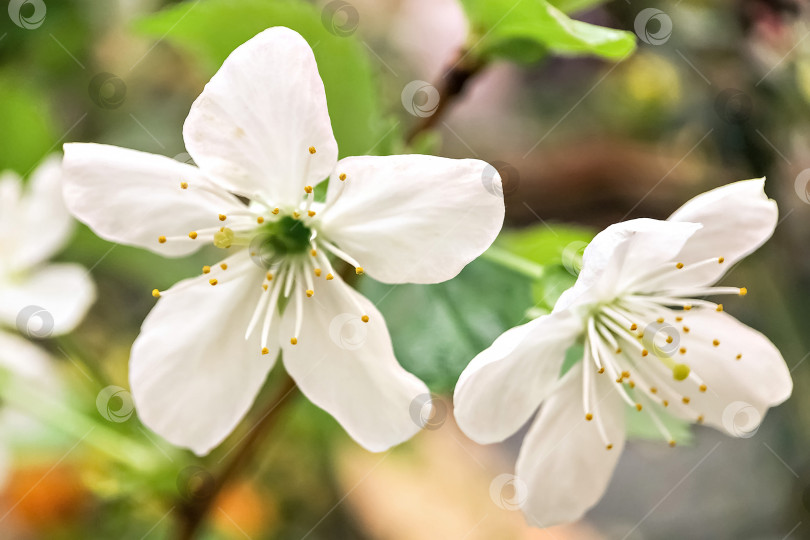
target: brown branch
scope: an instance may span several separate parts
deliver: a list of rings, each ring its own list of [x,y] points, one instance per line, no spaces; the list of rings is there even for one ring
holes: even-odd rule
[[[258,422],[239,444],[229,461],[215,479],[213,485],[198,497],[188,500],[184,500],[177,505],[179,526],[176,536],[177,540],[192,540],[205,522],[212,505],[225,486],[242,472],[244,468],[251,463],[254,455],[267,434],[276,423],[285,405],[291,402],[296,393],[297,388],[294,381],[285,373],[284,380],[263,415]]]

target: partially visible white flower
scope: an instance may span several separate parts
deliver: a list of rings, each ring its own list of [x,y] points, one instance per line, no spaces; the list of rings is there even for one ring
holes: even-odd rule
[[[421,427],[409,415],[410,402],[429,391],[424,384],[397,364],[383,317],[373,304],[342,281],[331,262],[338,259],[386,283],[434,283],[452,278],[491,244],[501,227],[504,213],[503,198],[492,195],[482,181],[487,164],[477,160],[455,160],[429,156],[349,157],[339,161],[322,84],[310,45],[294,31],[279,27],[264,31],[234,50],[194,103],[184,125],[185,144],[197,167],[159,156],[103,145],[67,144],[65,193],[71,211],[105,239],[146,248],[166,256],[186,255],[205,245],[219,247],[226,259],[204,268],[202,275],[153,294],[159,298],[132,349],[129,377],[137,412],[145,424],[171,442],[204,455],[223,440],[247,412],[281,349],[285,368],[310,400],[334,416],[354,439],[368,449],[378,452],[409,438]],[[314,187],[330,176],[324,203],[314,201]]]
[[[529,487],[522,508],[530,524],[545,527],[578,519],[601,498],[625,443],[625,414],[649,414],[665,441],[675,444],[660,417],[667,415],[715,427],[733,436],[750,436],[768,409],[789,398],[793,383],[781,354],[767,338],[723,312],[723,305],[705,300],[706,296],[747,294],[746,288],[712,286],[731,266],[761,246],[772,234],[777,222],[777,206],[763,193],[764,179],[736,182],[695,197],[665,221],[638,219],[612,225],[595,237],[584,253],[582,270],[575,285],[563,294],[552,313],[506,332],[473,360],[461,376],[455,391],[455,414],[462,431],[479,443],[496,443],[516,432],[543,405],[524,439],[516,467],[517,477]],[[584,345],[584,358],[563,374],[565,352],[577,341]],[[738,429],[728,412],[737,413],[742,402],[746,409],[745,430]]]

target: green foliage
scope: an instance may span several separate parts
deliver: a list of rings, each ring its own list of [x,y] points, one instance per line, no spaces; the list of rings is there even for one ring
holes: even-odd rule
[[[137,26],[139,31],[157,39],[163,39],[186,50],[199,60],[208,75],[212,75],[235,48],[265,29],[274,26],[286,26],[300,33],[312,46],[326,90],[329,112],[341,156],[366,154],[374,149],[383,134],[376,85],[365,49],[360,41],[353,36],[339,36],[330,32],[323,23],[320,11],[314,6],[305,2],[289,0],[242,0],[236,10],[233,2],[226,0],[202,0],[198,2],[186,2],[173,6],[140,21]]]
[[[545,0],[524,0],[516,4],[511,0],[461,0],[469,19],[472,31],[470,39],[472,52],[485,60],[498,57],[519,62],[535,62],[549,53],[568,55],[594,55],[609,59],[621,59],[634,50],[636,43],[634,33],[607,28],[570,19],[561,11]],[[559,2],[564,9],[575,9],[588,4],[587,0]]]
[[[654,422],[651,414],[641,414],[634,408],[627,407],[626,425],[628,439],[638,439],[659,442],[663,441],[663,436]],[[662,406],[646,403],[645,407],[654,409],[654,413],[659,417],[662,423],[670,433],[677,444],[682,445],[692,444],[693,434],[689,422],[677,418],[671,415]]]
[[[548,2],[561,11],[568,14],[583,11],[605,3],[607,0],[548,0]]]
[[[4,128],[0,130],[0,148],[4,149],[0,154],[0,171],[11,169],[22,175],[29,173],[44,157],[56,142],[55,129],[52,121],[47,98],[30,85],[15,78],[5,75],[0,78],[0,115]]]

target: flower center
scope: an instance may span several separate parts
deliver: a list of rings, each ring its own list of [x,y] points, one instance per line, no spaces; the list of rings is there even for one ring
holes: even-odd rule
[[[300,220],[295,219],[291,216],[284,216],[276,221],[268,222],[260,227],[251,241],[249,246],[251,258],[261,266],[268,269],[285,258],[306,253],[311,247],[312,230]]]

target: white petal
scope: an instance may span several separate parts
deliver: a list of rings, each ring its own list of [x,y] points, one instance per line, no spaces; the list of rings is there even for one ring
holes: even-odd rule
[[[487,349],[475,357],[460,376],[454,395],[454,413],[459,426],[472,440],[482,444],[498,442],[515,433],[534,413],[539,405],[556,386],[567,349],[571,346],[582,329],[581,324],[570,312],[561,312],[556,314],[545,316],[505,332]]]
[[[270,354],[261,355],[259,333],[255,332],[245,341],[245,331],[261,291],[262,271],[256,266],[243,276],[210,287],[206,276],[194,278],[195,283],[185,289],[166,292],[146,319],[132,349],[130,364],[130,383],[137,412],[144,424],[173,444],[189,448],[199,455],[204,455],[221,443],[248,411],[274,363],[278,350],[277,342],[268,346]],[[227,272],[239,270],[241,265],[232,262]],[[183,287],[187,282],[180,282],[175,288]]]
[[[768,409],[785,401],[791,394],[793,385],[790,373],[780,352],[764,335],[745,325],[726,313],[703,309],[694,309],[688,312],[679,312],[683,317],[683,324],[689,327],[690,331],[679,333],[680,346],[686,348],[686,354],[677,356],[676,360],[687,364],[706,384],[707,392],[700,392],[697,383],[691,380],[679,381],[671,380],[671,386],[690,399],[689,406],[698,414],[703,414],[706,423],[734,436],[747,436],[758,426]]]
[[[293,205],[300,201],[306,185],[314,185],[327,177],[337,161],[337,144],[332,133],[324,89],[311,48],[301,36],[289,28],[275,27],[262,32],[236,49],[227,59],[192,106],[183,131],[187,148],[197,164],[219,182],[233,191],[247,195],[261,194],[276,206]],[[316,154],[310,154],[309,147],[316,148]]]
[[[80,265],[69,263],[58,263],[48,265],[29,275],[23,281],[0,284],[0,320],[10,326],[17,326],[22,333],[37,338],[44,338],[69,332],[79,324],[90,306],[95,300],[95,286],[87,270]]]
[[[73,143],[65,145],[64,170],[64,193],[67,206],[74,215],[93,229],[96,234],[109,241],[142,247],[165,256],[187,255],[202,246],[202,242],[188,238],[189,232],[222,224],[218,220],[218,215],[246,208],[240,202],[223,190],[219,196],[194,188],[207,183],[199,169],[166,157],[106,145]],[[157,239],[161,236],[182,238],[161,244]],[[190,184],[188,189],[181,189],[181,181]]]
[[[757,249],[772,236],[778,220],[778,210],[776,202],[768,198],[764,191],[764,178],[737,182],[723,186],[697,196],[686,203],[670,217],[669,221],[701,223],[703,227],[686,244],[677,258],[689,269],[690,264],[712,258],[724,257],[724,264],[705,265],[694,272],[683,273],[687,283],[707,285],[716,282],[732,265]],[[670,281],[670,286],[678,283]]]
[[[306,397],[333,416],[356,441],[370,451],[379,452],[408,439],[421,429],[420,416],[411,410],[420,398],[428,398],[428,388],[416,377],[402,368],[396,360],[383,316],[371,302],[337,278],[331,281],[317,280],[314,297],[303,300],[303,327],[296,346],[290,344],[295,318],[295,304],[291,302],[284,313],[282,327],[283,364]],[[365,314],[369,316],[369,323],[363,323],[360,317]],[[355,303],[363,310],[359,313]]]
[[[500,187],[500,177],[491,166],[482,161],[469,159],[459,160],[421,155],[405,155],[382,157],[353,157],[340,160],[330,181],[327,197],[328,210],[324,212],[323,225],[327,237],[357,260],[370,276],[387,283],[435,283],[451,279],[467,264],[488,248],[501,229],[504,215],[504,205]],[[346,180],[341,182],[338,176],[346,173]]]
[[[54,368],[51,358],[43,349],[24,339],[12,334],[0,331],[0,367],[9,370],[13,375],[22,377],[31,381],[43,381],[52,386],[54,379]]]
[[[9,198],[2,203],[2,215],[0,219],[4,230],[14,230],[14,235],[8,235],[3,243],[11,245],[10,252],[4,254],[8,266],[13,270],[23,270],[35,266],[60,250],[68,240],[74,223],[64,203],[61,184],[61,159],[56,156],[50,156],[33,173],[27,191],[21,188],[20,179],[14,175],[5,176],[2,181],[7,187],[0,190],[0,198]]]
[[[654,269],[673,259],[688,241],[702,226],[694,223],[681,223],[641,218],[618,223],[610,226],[598,234],[586,248],[583,254],[583,265],[575,286],[563,294],[555,306],[555,311],[566,308],[578,300],[580,295],[585,293],[611,299]]]
[[[624,445],[625,435],[625,405],[606,377],[596,377],[597,398],[600,414],[608,439],[614,447],[608,451],[597,429],[596,418],[589,422],[585,420],[582,408],[582,363],[575,365],[566,375],[560,387],[545,403],[523,442],[516,466],[517,479],[526,487],[526,498],[521,507],[530,524],[541,528],[576,521],[601,498],[609,482]]]

